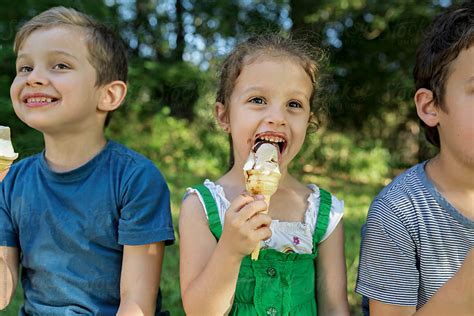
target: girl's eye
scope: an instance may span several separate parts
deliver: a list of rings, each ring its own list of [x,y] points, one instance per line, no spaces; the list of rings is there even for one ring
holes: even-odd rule
[[[250,99],[249,102],[257,104],[265,104],[265,100],[262,98],[258,97],[254,97]]]
[[[21,66],[23,67],[19,67],[18,72],[21,73],[31,72],[33,69],[32,67],[28,66]]]
[[[57,64],[54,66],[53,67],[54,70],[64,70],[69,69],[71,68],[67,65],[62,63],[58,63],[60,64]]]
[[[288,105],[291,108],[301,108],[303,107],[301,103],[297,101],[290,101]]]

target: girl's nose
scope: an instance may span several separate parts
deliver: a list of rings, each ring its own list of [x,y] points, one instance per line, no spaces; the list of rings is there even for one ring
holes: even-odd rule
[[[278,126],[283,126],[287,124],[286,115],[286,114],[285,110],[279,107],[271,107],[268,112],[268,115],[266,119],[267,123]]]
[[[38,68],[34,68],[29,74],[27,78],[27,85],[30,86],[40,86],[45,85],[49,82],[47,78],[42,71],[41,72]]]

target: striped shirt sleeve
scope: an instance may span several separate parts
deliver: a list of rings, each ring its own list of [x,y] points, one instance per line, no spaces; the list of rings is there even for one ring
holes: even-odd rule
[[[410,234],[410,228],[401,220],[396,208],[387,201],[376,199],[371,206],[367,219],[365,236],[362,241],[360,261],[356,292],[369,298],[389,304],[408,306],[416,306],[418,300],[419,272],[417,268],[416,248],[415,243]]]

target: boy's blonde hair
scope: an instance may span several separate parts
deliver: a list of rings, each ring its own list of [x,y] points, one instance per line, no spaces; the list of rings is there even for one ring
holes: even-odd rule
[[[22,45],[31,33],[41,28],[46,28],[58,26],[75,26],[83,28],[86,34],[88,52],[90,53],[89,60],[91,64],[95,69],[97,73],[96,86],[100,86],[116,80],[127,81],[128,69],[125,46],[119,37],[112,31],[104,25],[98,22],[91,17],[74,9],[60,6],[54,7],[37,15],[23,25],[16,34],[14,42],[14,52],[17,54]]]
[[[58,6],[45,11],[34,17],[23,25],[16,34],[14,42],[14,51],[16,55],[25,41],[36,29],[47,28],[61,26],[71,26],[80,27],[84,29],[86,35],[87,47],[89,54],[88,60],[97,72],[95,86],[101,86],[116,80],[127,82],[128,70],[127,54],[125,46],[120,38],[110,29],[103,24],[98,22],[91,17],[74,9]],[[104,126],[107,127],[112,117],[112,111],[107,114]]]

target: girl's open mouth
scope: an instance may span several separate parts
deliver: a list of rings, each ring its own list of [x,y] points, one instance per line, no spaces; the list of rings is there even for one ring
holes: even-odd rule
[[[254,152],[264,143],[270,143],[278,147],[279,153],[279,158],[280,160],[282,154],[286,148],[287,144],[286,136],[280,133],[269,132],[265,132],[256,135],[254,144],[252,149]]]

